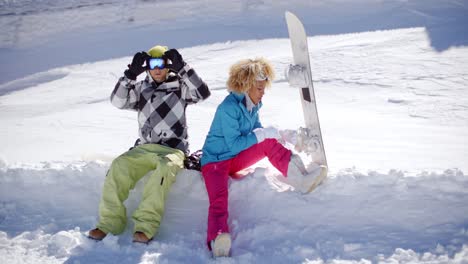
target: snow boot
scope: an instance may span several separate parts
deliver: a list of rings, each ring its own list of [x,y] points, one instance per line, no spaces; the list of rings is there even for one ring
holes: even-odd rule
[[[97,228],[94,229],[89,231],[88,236],[90,238],[95,240],[100,241],[105,238],[107,234],[101,230]]]
[[[308,174],[304,176],[303,184],[300,190],[303,194],[309,193],[312,191],[323,182],[327,175],[327,167],[323,165],[319,165],[315,163],[313,163],[314,166],[312,170]]]
[[[144,243],[146,244],[150,242],[152,240],[150,239],[142,232],[137,231],[137,232],[134,233],[133,238],[133,242],[140,243]]]
[[[311,172],[307,171],[303,162],[301,158],[296,154],[292,154],[288,167],[287,178],[288,182],[295,190],[299,191],[304,194],[311,192],[314,189],[322,182],[326,175],[327,171],[326,167],[314,163]]]
[[[216,239],[211,241],[211,245],[212,251],[214,257],[228,257],[230,253],[231,243],[231,237],[229,233],[220,233],[216,238]]]

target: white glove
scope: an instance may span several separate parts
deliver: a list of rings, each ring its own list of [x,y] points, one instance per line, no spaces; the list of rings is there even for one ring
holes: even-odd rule
[[[285,70],[285,76],[288,81],[290,86],[295,87],[301,88],[308,87],[309,83],[307,74],[305,68],[299,65],[294,65],[290,64]]]
[[[268,138],[278,139],[281,137],[277,129],[273,127],[269,127],[265,128],[258,128],[253,130],[257,138],[258,143],[262,142],[263,141]]]

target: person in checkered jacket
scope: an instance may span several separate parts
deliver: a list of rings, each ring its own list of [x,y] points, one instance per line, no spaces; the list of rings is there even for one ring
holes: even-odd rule
[[[138,115],[139,137],[135,146],[115,159],[112,163],[105,179],[102,196],[99,207],[99,221],[95,229],[89,231],[88,237],[97,240],[101,240],[109,233],[116,235],[122,233],[125,229],[127,220],[125,207],[123,203],[128,197],[130,191],[141,178],[152,170],[144,187],[141,203],[132,215],[135,224],[133,242],[148,243],[157,232],[164,212],[164,205],[171,186],[175,181],[176,175],[184,166],[184,159],[189,152],[186,116],[185,111],[187,106],[202,101],[210,96],[210,90],[206,84],[189,65],[185,63],[178,50],[159,45],[152,48],[147,52],[139,52],[135,54],[131,63],[117,83],[111,95],[111,103],[118,108],[136,111]],[[146,71],[147,75],[144,80],[136,81],[137,76]]]

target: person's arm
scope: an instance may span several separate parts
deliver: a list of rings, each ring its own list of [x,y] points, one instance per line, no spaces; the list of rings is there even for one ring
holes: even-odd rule
[[[263,126],[260,121],[258,117],[258,116],[257,114],[257,119],[254,125],[254,129],[259,128],[263,128]]]
[[[137,105],[141,87],[141,82],[136,84],[134,80],[128,79],[125,75],[118,80],[118,81],[114,89],[111,94],[110,100],[112,104],[116,107],[120,109],[127,109],[136,110]]]
[[[128,69],[124,71],[124,76],[119,79],[114,89],[111,94],[110,100],[113,105],[120,109],[132,109],[136,110],[136,106],[138,101],[141,85],[141,83],[137,84],[135,83],[137,76],[144,72],[146,68],[144,65],[145,61],[150,57],[146,52],[142,51],[135,54],[132,60],[131,64],[128,65]]]
[[[181,79],[182,91],[182,96],[189,104],[196,103],[203,100],[207,98],[211,95],[210,91],[207,85],[198,75],[193,68],[190,67],[183,59],[180,53],[175,49],[170,49],[164,53],[164,58],[169,61],[168,68],[179,75]]]
[[[211,93],[207,85],[187,63],[179,72],[179,76],[181,76],[182,83],[183,87],[182,91],[185,91],[184,96],[185,100],[190,104],[197,103],[209,97]]]

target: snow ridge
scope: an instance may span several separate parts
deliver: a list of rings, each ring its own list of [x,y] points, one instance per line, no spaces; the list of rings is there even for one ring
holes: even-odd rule
[[[274,168],[270,167],[263,168],[259,167],[242,180],[231,180],[230,185],[230,223],[234,237],[233,258],[241,262],[283,263],[300,261],[306,259],[319,262],[332,258],[339,258],[353,263],[378,260],[387,263],[405,260],[463,263],[468,253],[468,203],[468,179],[461,171],[451,169],[441,173],[421,172],[413,176],[398,170],[392,170],[387,173],[368,172],[364,173],[351,169],[342,170],[333,175],[318,189],[309,195],[304,195],[291,191]],[[122,260],[146,262],[167,260],[171,262],[182,263],[190,260],[194,263],[205,263],[210,258],[204,244],[208,199],[201,176],[198,172],[185,170],[180,173],[168,200],[167,209],[158,238],[147,247],[131,244],[131,224],[122,236],[109,236],[100,244],[85,238],[85,232],[94,227],[102,185],[108,165],[92,162],[71,164],[45,163],[38,167],[11,168],[3,166],[0,171],[0,231],[0,259],[1,263],[34,262],[60,263],[65,260],[96,263]],[[139,183],[126,202],[129,218],[138,203],[143,183]]]

